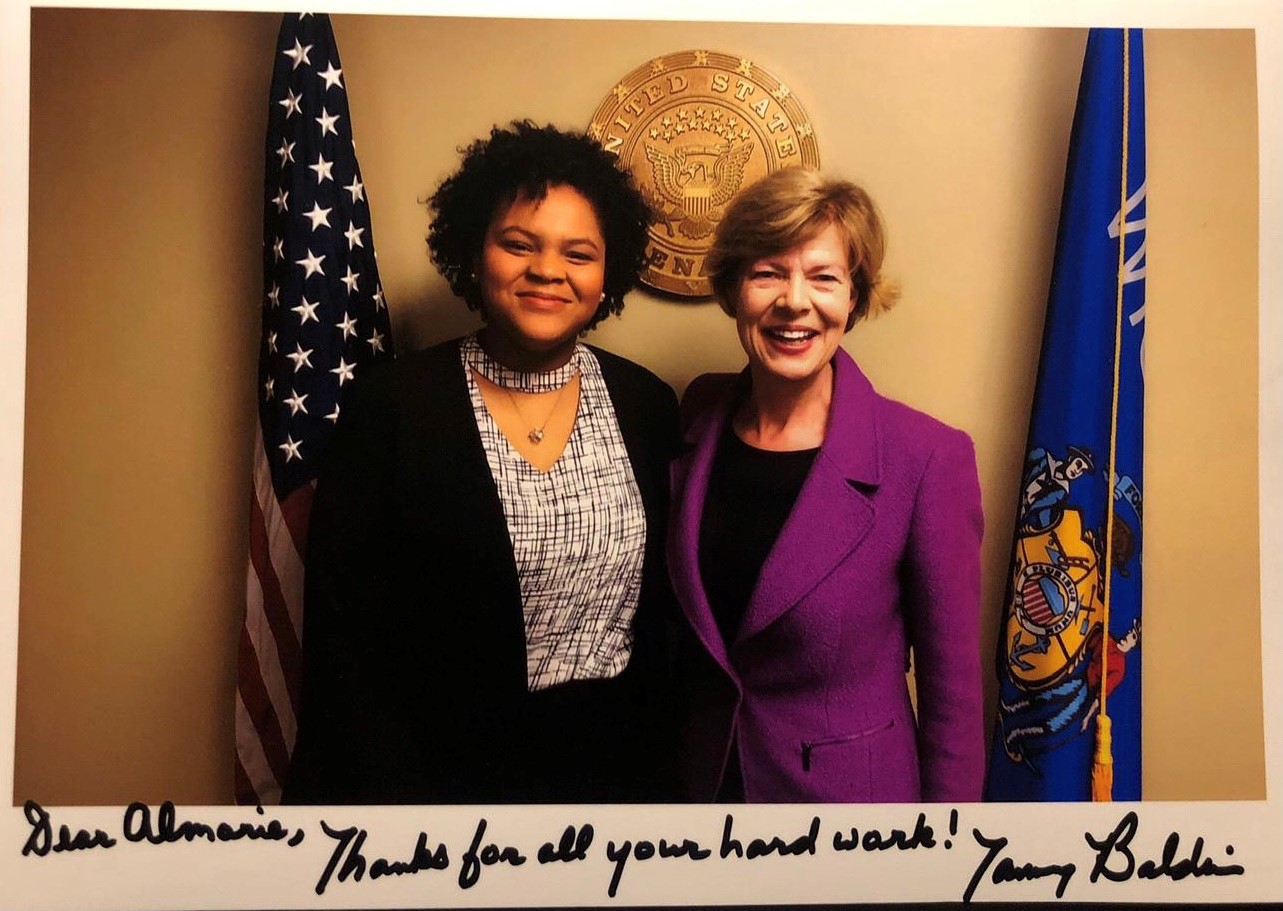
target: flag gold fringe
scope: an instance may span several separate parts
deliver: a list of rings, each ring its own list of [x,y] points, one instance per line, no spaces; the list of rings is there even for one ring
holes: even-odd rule
[[[1108,715],[1098,714],[1096,722],[1096,746],[1091,775],[1091,784],[1092,800],[1096,802],[1111,802],[1113,781],[1112,734],[1112,721]]]

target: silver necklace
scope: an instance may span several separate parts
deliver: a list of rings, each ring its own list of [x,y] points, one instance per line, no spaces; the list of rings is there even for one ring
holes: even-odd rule
[[[566,381],[560,386],[549,410],[542,423],[535,426],[526,434],[531,443],[537,445],[545,438],[544,429],[553,416],[565,390],[578,375],[577,368]],[[512,391],[506,386],[500,386],[507,396],[513,407],[520,421],[524,424],[531,423],[522,412]]]
[[[537,372],[516,370],[503,366],[493,359],[481,346],[476,336],[472,335],[464,339],[464,352],[465,360],[475,373],[503,390],[520,422],[532,428],[525,434],[531,443],[537,445],[544,439],[546,425],[556,410],[566,389],[575,378],[581,375],[582,349],[576,347],[569,362],[550,371]],[[517,402],[514,391],[531,394],[547,393],[555,390],[557,394],[547,414],[542,422],[532,425],[523,413]]]

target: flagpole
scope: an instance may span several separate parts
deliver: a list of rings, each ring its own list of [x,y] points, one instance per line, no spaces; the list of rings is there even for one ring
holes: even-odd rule
[[[1109,458],[1107,479],[1104,569],[1104,586],[1099,707],[1096,725],[1096,737],[1091,786],[1093,802],[1111,802],[1113,786],[1112,721],[1107,711],[1110,627],[1111,586],[1113,571],[1114,483],[1116,464],[1122,332],[1125,255],[1127,221],[1130,84],[1130,29],[1123,28],[1122,64],[1122,129],[1118,251],[1116,279],[1116,302]]]

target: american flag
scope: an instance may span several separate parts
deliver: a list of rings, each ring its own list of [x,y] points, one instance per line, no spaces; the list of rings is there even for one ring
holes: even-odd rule
[[[256,441],[245,624],[240,638],[236,726],[236,796],[241,804],[277,803],[295,739],[300,696],[303,569],[308,519],[315,479],[346,388],[369,362],[392,356],[389,315],[378,278],[367,199],[354,149],[345,83],[330,21],[326,14],[286,14],[278,38],[268,109],[264,215],[264,295],[257,383],[259,430]]]

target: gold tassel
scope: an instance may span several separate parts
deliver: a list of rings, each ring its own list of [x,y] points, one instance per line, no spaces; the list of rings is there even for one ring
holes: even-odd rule
[[[1096,740],[1091,779],[1092,800],[1096,802],[1112,802],[1113,774],[1112,743],[1112,720],[1106,715],[1102,713],[1097,715],[1096,726]]]

